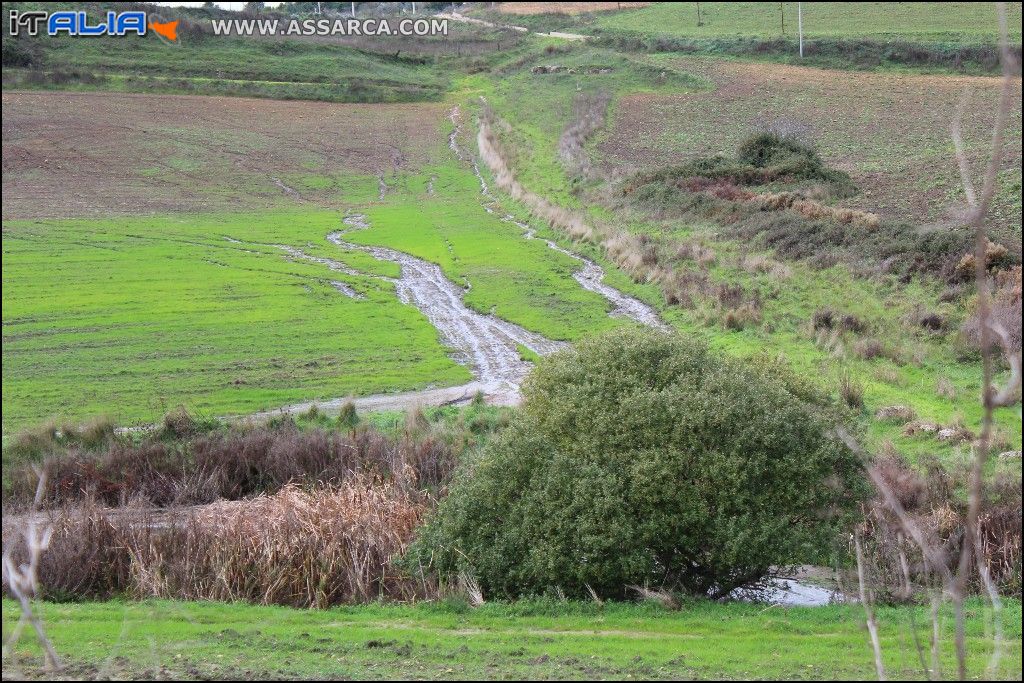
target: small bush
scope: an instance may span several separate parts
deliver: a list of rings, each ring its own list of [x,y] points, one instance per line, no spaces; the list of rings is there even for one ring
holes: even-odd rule
[[[726,310],[722,318],[722,324],[726,329],[734,331],[740,331],[748,327],[759,325],[762,319],[761,312],[757,306],[748,302],[734,308]]]
[[[38,39],[27,37],[14,38],[4,35],[2,39],[2,67],[28,67],[36,65],[41,61],[42,50]]]
[[[812,325],[814,330],[832,330],[835,325],[836,313],[830,308],[816,310],[812,317]]]
[[[1021,353],[1022,337],[1022,302],[1021,267],[1017,266],[1009,270],[1000,272],[996,278],[996,289],[991,300],[989,321],[992,325],[997,326],[1005,334],[1006,348],[1001,348],[994,335],[990,336],[993,348],[1011,354]],[[980,323],[975,303],[975,310],[961,328],[962,340],[978,351],[981,346]]]
[[[450,581],[462,573],[475,577],[488,598],[560,590],[577,597],[626,597],[628,586],[648,586],[714,596],[763,580],[775,568],[820,557],[866,490],[856,457],[831,436],[828,403],[802,385],[790,387],[786,373],[774,374],[763,364],[718,357],[697,341],[645,331],[619,331],[598,337],[544,360],[526,382],[521,416],[482,453],[464,466],[407,559],[410,566],[431,568]]]
[[[344,403],[340,409],[337,421],[339,427],[350,430],[355,429],[359,422],[359,417],[354,402],[350,400]]]
[[[852,346],[853,355],[862,360],[873,360],[881,358],[887,359],[899,364],[902,360],[898,351],[881,340],[873,337],[856,340]]]
[[[864,408],[864,385],[856,379],[846,370],[840,378],[840,394],[843,401],[850,408],[859,410]]]

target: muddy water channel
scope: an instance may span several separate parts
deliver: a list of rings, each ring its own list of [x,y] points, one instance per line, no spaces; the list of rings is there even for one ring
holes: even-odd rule
[[[551,240],[543,239],[548,247],[579,262],[582,268],[574,272],[573,277],[584,289],[599,294],[612,304],[611,316],[629,318],[641,324],[666,331],[670,329],[651,306],[605,283],[605,271],[600,265],[590,259],[562,247]],[[500,205],[481,172],[478,159],[474,156],[470,160],[474,172],[480,184],[483,208],[489,213],[495,213]],[[457,143],[457,138],[461,130],[459,122],[459,112],[457,107],[448,114],[455,127],[449,137],[449,147],[460,160],[466,160]],[[527,224],[517,220],[510,214],[505,214],[501,220],[513,223],[522,230],[525,239],[542,239],[537,237],[536,231]]]
[[[393,249],[350,242],[345,239],[352,232],[372,229],[367,216],[352,213],[343,219],[344,229],[327,234],[327,240],[345,250],[359,250],[379,260],[395,263],[401,268],[399,278],[373,276],[393,284],[400,301],[421,311],[438,331],[441,340],[456,361],[471,368],[475,382],[459,387],[402,394],[404,404],[454,403],[469,399],[480,390],[495,403],[516,403],[519,399],[518,386],[532,365],[522,358],[521,347],[542,356],[566,347],[566,343],[552,340],[495,316],[482,314],[466,306],[463,299],[465,289],[449,280],[438,265]],[[604,297],[613,305],[609,315],[626,318],[660,329],[667,329],[652,308],[604,283],[605,272],[598,264],[549,240],[544,240],[548,247],[579,262],[581,266],[572,276],[581,286]],[[499,205],[482,174],[475,156],[463,153],[456,141],[461,130],[457,107],[449,114],[455,126],[449,138],[449,147],[458,159],[471,165],[481,187],[481,204],[488,213],[495,213]],[[315,262],[346,275],[365,275],[334,259],[312,256],[295,247],[274,245],[290,257]],[[384,395],[356,400],[357,407],[391,406],[393,401]],[[525,240],[537,238],[534,228],[505,214],[502,219],[522,229]],[[360,294],[343,282],[331,281],[338,293],[353,298],[361,298]],[[342,398],[317,405],[329,410],[340,405]],[[283,410],[301,410],[310,404],[300,404]]]
[[[362,250],[377,259],[399,264],[401,275],[396,279],[388,278],[395,286],[397,295],[402,302],[414,306],[423,313],[438,331],[443,343],[450,348],[457,362],[471,367],[477,379],[485,383],[519,383],[531,365],[520,358],[520,345],[539,355],[545,355],[565,347],[564,342],[553,341],[493,315],[484,315],[469,308],[463,301],[464,290],[446,277],[438,265],[389,248],[355,244],[344,240],[345,235],[354,230],[366,230],[370,227],[364,215],[352,215],[343,220],[348,229],[329,234],[326,239],[342,248]]]

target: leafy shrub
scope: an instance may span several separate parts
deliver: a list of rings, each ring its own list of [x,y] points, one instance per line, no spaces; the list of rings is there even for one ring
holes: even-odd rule
[[[447,579],[464,572],[476,578],[487,595],[508,597],[557,590],[576,596],[624,597],[628,586],[654,586],[716,596],[763,579],[776,567],[819,558],[865,490],[857,458],[829,434],[831,408],[825,398],[770,365],[719,357],[695,340],[645,331],[618,332],[602,335],[542,361],[524,386],[524,402],[520,417],[479,456],[466,463],[407,558],[410,566],[431,568]]]
[[[838,198],[856,194],[856,188],[847,174],[827,167],[813,148],[793,138],[780,136],[773,133],[756,133],[742,143],[734,160],[721,156],[700,158],[654,172],[638,174],[631,183],[631,187],[660,182],[684,188],[689,179],[702,178],[728,182],[738,185],[758,185],[781,181],[821,181],[829,184],[830,193]]]

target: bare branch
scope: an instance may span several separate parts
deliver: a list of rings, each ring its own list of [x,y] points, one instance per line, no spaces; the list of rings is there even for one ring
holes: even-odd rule
[[[3,646],[3,659],[10,657],[22,634],[26,624],[30,624],[36,632],[39,643],[43,650],[45,665],[48,670],[55,671],[62,667],[62,663],[46,633],[42,623],[33,609],[32,600],[39,592],[38,574],[37,570],[42,555],[49,546],[53,528],[48,525],[40,533],[35,513],[38,509],[44,495],[46,478],[45,474],[37,468],[38,482],[31,514],[27,515],[23,535],[28,554],[28,562],[15,565],[10,547],[4,551],[2,562],[2,573],[4,582],[19,604],[21,613],[18,623]]]
[[[857,565],[859,588],[859,596],[866,614],[867,627],[869,632],[873,649],[876,670],[878,679],[883,681],[887,679],[882,659],[881,648],[877,627],[871,601],[866,588],[866,583],[862,548],[859,533],[854,535],[855,550]]]

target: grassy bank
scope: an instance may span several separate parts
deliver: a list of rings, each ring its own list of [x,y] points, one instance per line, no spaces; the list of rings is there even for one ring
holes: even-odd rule
[[[676,613],[652,604],[591,604],[529,601],[512,604],[489,603],[474,610],[459,602],[402,606],[370,606],[319,611],[164,601],[46,604],[40,606],[52,640],[74,676],[218,678],[431,678],[454,679],[524,678],[541,679],[598,678],[787,678],[852,679],[875,677],[872,657],[860,607],[778,608],[744,604],[689,603]],[[926,643],[928,618],[924,608],[879,608],[878,615],[886,665],[893,678],[925,678],[912,642],[911,623],[916,620],[919,637]],[[1008,641],[996,678],[1019,678],[1021,605],[1013,600],[1003,613]],[[985,614],[979,602],[969,608],[968,637],[970,672],[980,678],[992,646],[985,635]],[[30,636],[16,649],[18,666],[5,664],[5,674],[39,675],[39,656]],[[942,661],[945,672],[953,671],[952,614],[942,618],[943,638]],[[18,616],[14,602],[3,600],[4,637]]]
[[[646,7],[576,14],[546,13],[538,3],[536,13],[508,14],[492,10],[478,10],[478,16],[497,23],[513,23],[539,32],[564,31],[594,35],[602,45],[628,51],[698,54],[763,60],[842,69],[907,70],[946,73],[999,73],[996,16],[992,3],[813,3],[803,6],[804,55],[799,54],[797,3],[736,3],[652,3]],[[1021,4],[1009,3],[1009,35],[1019,54]]]

